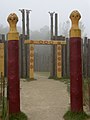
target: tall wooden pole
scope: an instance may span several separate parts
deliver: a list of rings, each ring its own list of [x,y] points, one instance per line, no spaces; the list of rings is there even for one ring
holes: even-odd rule
[[[29,57],[30,53],[30,48],[28,44],[26,47],[26,75],[28,79],[29,77],[29,72],[30,64],[29,66],[30,59],[30,55]],[[29,23],[29,14],[31,10],[26,10],[26,24],[27,36],[27,40],[31,39],[30,38],[30,34]]]
[[[57,49],[58,51],[57,46],[53,46],[53,57],[54,61],[53,59],[54,65],[53,69],[54,67],[54,75],[57,76],[57,58],[56,60],[57,56]],[[55,40],[57,40],[58,32],[58,15],[59,14],[55,13]]]
[[[58,33],[58,15],[59,14],[55,13],[55,39],[57,39]]]
[[[30,39],[30,35],[29,22],[29,15],[31,10],[26,10],[26,20],[27,24],[26,22],[27,35],[27,39],[29,40]]]
[[[84,78],[87,78],[87,42],[88,40],[86,36],[84,39],[84,49],[83,53],[84,51],[83,56],[84,56],[83,59],[83,74]]]
[[[5,68],[4,70],[5,66],[4,63],[5,63],[4,59],[5,61],[4,55],[5,57],[4,50],[4,43],[6,43],[0,40],[0,79],[1,77],[1,72],[4,77],[5,73]]]
[[[89,102],[89,111],[90,109],[90,78],[89,80],[90,76],[90,54],[89,56],[90,48],[90,39],[88,39],[88,43],[87,54],[87,75],[88,85],[88,89],[89,99],[88,104]]]
[[[89,79],[90,77],[90,53],[89,55],[90,49],[90,39],[88,39],[88,43],[87,56],[87,75]]]
[[[16,14],[14,13],[13,13],[9,15],[7,19],[8,22],[10,26],[10,30],[8,34],[8,90],[9,106],[9,112],[10,114],[15,113],[19,113],[20,111],[20,86],[19,71],[19,33],[17,31],[16,23],[18,22],[18,18]]]
[[[53,16],[55,12],[48,12],[50,15],[51,23],[50,27],[51,26],[50,28],[51,32],[51,40],[53,40]]]
[[[70,87],[71,103],[71,111],[74,112],[82,112],[83,110],[83,102],[82,87],[82,65],[81,50],[81,29],[80,31],[79,26],[78,24],[79,20],[81,17],[80,13],[77,11],[73,11],[70,16],[71,22],[72,22],[72,26],[70,30]]]
[[[23,9],[19,9],[20,12],[21,10],[22,16],[22,32],[23,36],[22,43],[22,55],[23,53],[22,61],[23,65],[22,63],[23,73],[22,71],[23,75],[22,73],[23,78],[26,78],[26,61],[25,48],[24,44],[25,36],[25,10]]]
[[[55,65],[53,63],[54,59],[52,58],[54,58],[53,53],[53,44],[51,47],[51,58],[50,62],[51,60],[50,65],[50,76],[52,79],[55,75],[54,71],[54,67]],[[51,40],[53,40],[53,16],[55,12],[49,12],[51,20]]]

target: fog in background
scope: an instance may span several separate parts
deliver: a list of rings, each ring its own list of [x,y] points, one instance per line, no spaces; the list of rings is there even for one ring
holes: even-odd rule
[[[51,12],[56,11],[54,12],[58,13],[59,17],[58,25],[59,33],[59,35],[62,28],[60,26],[65,22],[68,20],[70,21],[69,17],[70,13],[74,10],[78,10],[81,14],[82,17],[81,20],[85,27],[85,34],[87,34],[87,37],[90,37],[90,31],[89,33],[90,29],[90,1],[88,0],[62,0],[64,1],[60,0],[3,0],[2,2],[1,0],[0,9],[0,25],[3,25],[5,27],[8,25],[7,20],[8,15],[13,12],[14,12],[18,15],[19,19],[18,26],[22,27],[21,26],[21,21],[22,23],[21,14],[19,10],[20,9],[29,9],[33,11],[30,14],[30,30],[35,31],[35,30],[39,30],[45,26],[49,26],[49,30],[50,28],[50,15],[48,14],[49,10]]]
[[[30,31],[30,39],[41,39],[46,40],[50,38],[50,16],[48,12],[53,12],[58,13],[58,35],[64,35],[67,37],[68,35],[71,23],[69,16],[73,10],[77,10],[80,12],[81,16],[80,23],[81,21],[80,27],[81,25],[83,35],[81,36],[86,36],[90,38],[90,0],[2,0],[0,4],[0,33],[5,33],[5,35],[8,31],[9,26],[7,20],[8,15],[13,12],[16,13],[19,19],[18,24],[18,29],[21,34],[22,20],[22,16],[20,11],[18,10],[21,9],[25,9],[32,10],[32,12],[30,14],[30,27],[29,25]],[[35,50],[35,70],[38,71],[50,71],[50,64],[51,54],[51,50],[50,46],[40,46],[36,45]],[[55,19],[55,16],[54,17]]]

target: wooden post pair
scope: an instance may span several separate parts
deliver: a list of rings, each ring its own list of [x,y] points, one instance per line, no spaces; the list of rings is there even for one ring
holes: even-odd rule
[[[83,106],[82,89],[82,70],[81,53],[81,31],[78,26],[78,22],[81,17],[80,13],[77,11],[73,11],[70,16],[72,22],[72,26],[70,32],[70,86],[71,104],[71,111],[76,112],[84,111],[83,110]],[[20,88],[19,71],[19,35],[16,28],[16,24],[18,20],[18,19],[17,15],[13,13],[9,15],[8,20],[10,26],[10,30],[8,34],[8,82],[9,86],[8,90],[9,90],[8,94],[9,100],[9,113],[16,113],[20,112]]]

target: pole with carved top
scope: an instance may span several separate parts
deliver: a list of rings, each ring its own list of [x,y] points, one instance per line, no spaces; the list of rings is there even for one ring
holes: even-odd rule
[[[8,22],[10,26],[10,29],[8,33],[8,91],[9,107],[9,112],[10,114],[15,113],[19,113],[20,111],[20,85],[19,81],[20,83],[19,74],[19,32],[18,34],[16,25],[18,21],[18,18],[16,14],[14,13],[13,13],[9,15],[7,19]]]
[[[71,103],[71,111],[74,112],[82,112],[83,110],[83,99],[82,95],[83,97],[82,92],[82,66],[81,51],[81,29],[80,31],[79,26],[78,24],[81,17],[80,13],[76,10],[74,11],[70,14],[70,17],[72,24],[70,31],[70,87]]]

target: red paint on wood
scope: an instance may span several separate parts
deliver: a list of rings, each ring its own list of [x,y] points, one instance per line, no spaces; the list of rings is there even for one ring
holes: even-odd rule
[[[71,111],[74,112],[78,112],[83,111],[83,99],[82,95],[83,97],[82,92],[82,67],[81,52],[81,38],[77,37],[75,38],[70,38],[70,87],[71,103]]]
[[[10,115],[12,113],[16,113],[20,112],[20,86],[19,71],[19,41],[17,40],[12,40],[8,41],[8,87],[9,85],[8,89],[8,93],[9,105],[9,111]]]

